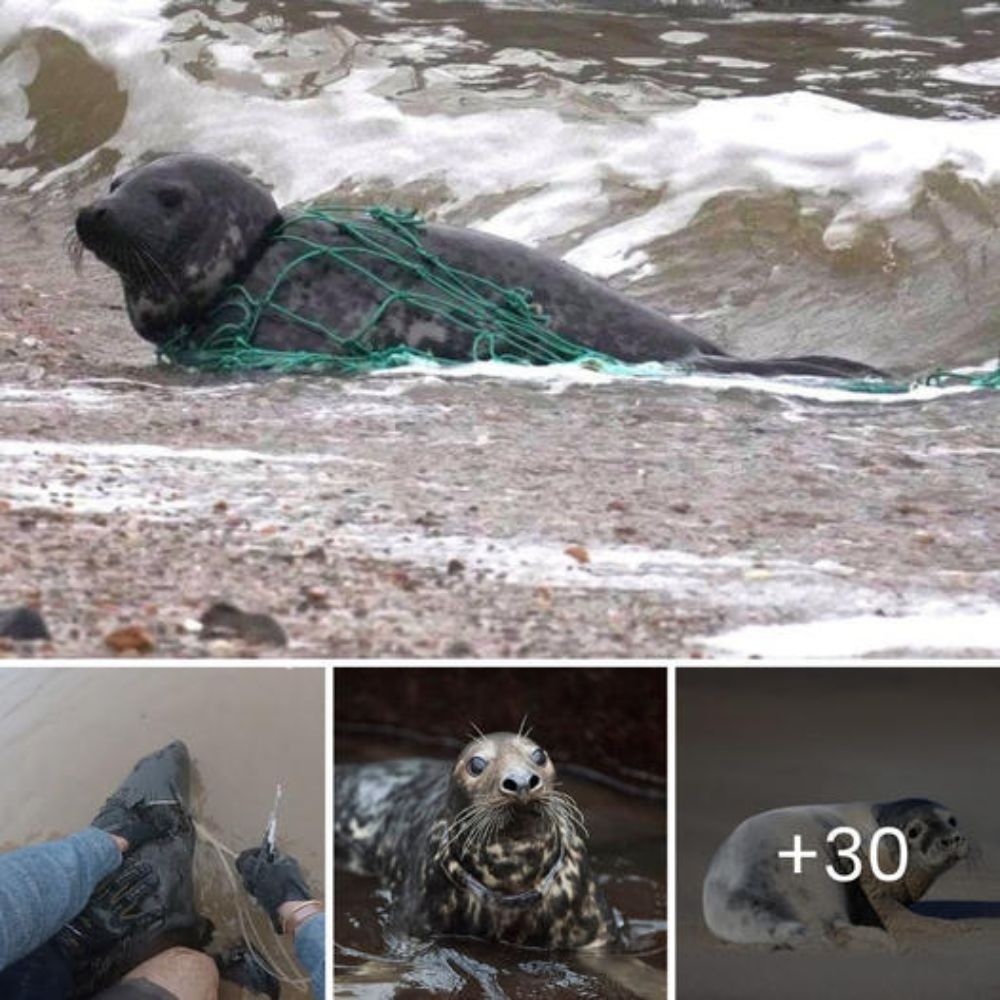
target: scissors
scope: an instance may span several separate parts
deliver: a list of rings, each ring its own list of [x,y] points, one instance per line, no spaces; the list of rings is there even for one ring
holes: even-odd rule
[[[276,787],[276,792],[273,807],[270,813],[262,844],[262,853],[268,862],[273,862],[275,855],[275,843],[278,811],[282,795],[282,786],[279,782]]]

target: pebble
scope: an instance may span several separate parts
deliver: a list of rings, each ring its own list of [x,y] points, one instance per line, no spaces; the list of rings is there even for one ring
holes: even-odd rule
[[[45,641],[51,638],[47,625],[40,613],[33,608],[25,606],[19,606],[10,608],[0,609],[0,637],[23,641]]]

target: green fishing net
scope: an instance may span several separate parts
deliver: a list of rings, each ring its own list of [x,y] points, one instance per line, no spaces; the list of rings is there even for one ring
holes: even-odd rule
[[[207,316],[207,326],[218,316],[218,325],[196,339],[186,326],[157,350],[160,361],[212,372],[229,373],[263,370],[284,373],[308,371],[353,375],[401,367],[420,361],[442,366],[463,363],[404,346],[378,347],[377,327],[388,309],[398,304],[472,335],[471,359],[534,365],[575,362],[605,372],[648,378],[691,371],[683,365],[634,365],[591,350],[552,329],[549,317],[533,302],[531,290],[505,287],[447,263],[423,245],[424,223],[416,214],[382,207],[362,208],[317,205],[286,220],[271,237],[299,249],[263,295],[253,296],[242,284],[231,285]],[[346,332],[286,309],[280,302],[282,288],[300,268],[323,257],[364,278],[379,290],[378,302],[358,329]],[[965,384],[975,388],[1000,389],[1000,364],[994,371],[968,374],[940,369],[916,382],[869,379],[838,381],[836,387],[863,393],[906,393],[918,385]],[[320,334],[329,342],[330,351],[282,351],[256,346],[255,336],[262,319],[270,315]],[[316,222],[331,234],[329,241],[316,241]],[[382,276],[388,272],[395,275],[396,285]]]

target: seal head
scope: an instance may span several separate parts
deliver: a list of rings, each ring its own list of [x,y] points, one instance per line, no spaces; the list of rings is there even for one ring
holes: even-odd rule
[[[451,880],[499,905],[519,905],[537,901],[546,878],[553,877],[562,857],[562,831],[576,824],[582,828],[582,818],[572,799],[555,789],[555,770],[546,752],[523,735],[498,733],[481,737],[463,749],[452,771],[445,811],[447,826],[441,845],[441,863]]]
[[[893,887],[893,896],[906,905],[919,900],[938,877],[968,855],[968,840],[959,828],[957,818],[948,808],[932,800],[913,798],[874,804],[873,813],[878,826],[898,828],[905,835],[908,848],[908,862],[905,874]],[[895,865],[898,859],[895,844],[890,840],[882,840],[882,849],[887,852],[890,864]]]
[[[251,269],[273,227],[281,220],[278,208],[270,193],[234,166],[216,158],[191,154],[172,154],[118,176],[111,183],[109,193],[78,212],[75,227],[81,243],[121,276],[129,316],[135,329],[146,339],[161,344],[182,325],[196,319],[227,287]]]

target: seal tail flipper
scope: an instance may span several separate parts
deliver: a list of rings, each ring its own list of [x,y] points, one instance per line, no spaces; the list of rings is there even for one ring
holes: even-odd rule
[[[753,360],[719,355],[701,355],[691,363],[696,370],[762,376],[774,376],[789,375],[853,379],[864,378],[888,378],[887,373],[865,364],[831,356],[813,355],[785,358],[777,358]]]

